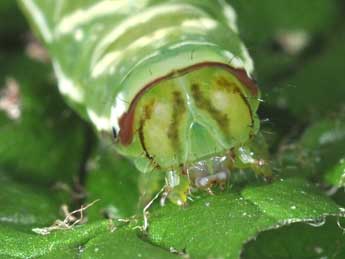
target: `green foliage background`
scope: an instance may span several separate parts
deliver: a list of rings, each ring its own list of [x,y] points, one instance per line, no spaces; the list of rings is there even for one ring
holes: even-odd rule
[[[7,78],[13,78],[19,83],[21,95],[21,116],[19,120],[11,120],[4,111],[0,111],[0,258],[199,258],[345,258],[345,239],[342,227],[345,202],[345,100],[345,3],[341,0],[275,0],[253,1],[228,0],[238,12],[240,33],[256,64],[256,75],[264,95],[259,117],[270,120],[262,124],[272,155],[272,166],[280,178],[271,184],[262,184],[256,180],[213,196],[204,195],[183,209],[169,204],[163,208],[154,208],[150,215],[150,227],[147,233],[140,232],[136,227],[141,224],[140,216],[132,218],[129,223],[117,221],[138,214],[137,203],[139,197],[138,184],[139,174],[129,162],[113,153],[110,147],[102,145],[88,124],[80,119],[64,102],[58,92],[50,65],[30,58],[25,51],[28,43],[29,29],[14,0],[1,0],[0,5],[0,85],[4,90]],[[55,220],[65,218],[59,209],[63,203],[72,208],[77,208],[96,199],[102,199],[87,211],[88,222],[69,230],[58,230],[46,236],[37,235],[31,229],[50,226]],[[306,32],[309,38],[308,44],[299,54],[290,55],[277,43],[277,34],[298,31]],[[104,215],[110,216],[114,221],[105,220]]]

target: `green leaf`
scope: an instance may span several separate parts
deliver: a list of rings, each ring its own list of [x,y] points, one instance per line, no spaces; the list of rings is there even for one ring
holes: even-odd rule
[[[282,259],[293,258],[345,258],[345,249],[344,245],[345,240],[345,236],[333,218],[330,218],[327,222],[323,221],[313,227],[310,225],[299,223],[273,230],[261,233],[255,241],[253,240],[245,246],[243,258],[247,259],[262,258],[269,259],[278,258]]]
[[[179,251],[184,251],[193,258],[207,258],[211,257],[238,258],[245,243],[254,238],[262,231],[297,222],[309,222],[330,215],[341,215],[341,210],[334,202],[314,189],[309,183],[299,179],[290,179],[268,185],[247,187],[240,193],[230,193],[198,200],[185,208],[177,208],[173,206],[168,206],[154,212],[150,218],[149,238],[153,243],[166,248],[172,247]]]
[[[242,192],[242,196],[247,200],[249,200],[263,211],[267,215],[275,219],[280,223],[284,224],[293,222],[306,221],[318,218],[321,218],[328,215],[336,215],[341,211],[338,206],[333,201],[317,190],[315,188],[312,184],[300,179],[289,179],[283,180],[269,185],[245,188]]]
[[[47,259],[62,259],[60,258],[77,259],[81,257],[79,256],[82,250],[82,246],[80,246],[78,247],[66,248],[53,251],[38,258]]]
[[[46,236],[42,236],[31,232],[25,232],[0,224],[0,237],[1,241],[0,246],[0,256],[10,256],[24,258],[28,258],[40,256],[54,251],[76,247],[84,244],[93,237],[110,229],[108,220],[95,223],[77,226],[69,230],[62,230],[53,232]]]
[[[0,3],[0,16],[3,22],[0,23],[0,39],[1,37],[0,45],[0,49],[9,50],[15,50],[22,41],[18,35],[24,34],[27,28],[26,22],[19,9],[15,1],[11,0],[2,0]]]
[[[304,122],[313,121],[332,112],[337,112],[344,105],[345,87],[342,86],[345,84],[345,79],[342,75],[345,68],[345,63],[343,58],[345,54],[344,44],[345,42],[345,31],[342,26],[329,40],[328,45],[321,51],[310,58],[300,61],[301,65],[292,70],[293,72],[283,77],[275,84],[277,91],[273,92],[267,100],[269,104],[285,109]]]
[[[139,192],[137,186],[142,184],[135,168],[119,157],[102,151],[93,155],[86,165],[88,158],[87,150],[94,151],[88,127],[64,104],[55,86],[51,70],[47,65],[34,62],[21,55],[26,39],[22,36],[26,29],[23,17],[19,14],[13,0],[5,0],[0,2],[0,16],[3,21],[0,25],[0,87],[5,86],[6,78],[13,78],[19,83],[22,103],[22,118],[17,121],[11,120],[0,110],[0,258],[131,258],[179,258],[177,254],[168,253],[176,250],[193,258],[236,258],[244,251],[245,258],[317,258],[324,257],[345,258],[344,238],[333,218],[320,228],[314,228],[305,223],[316,225],[322,224],[327,215],[343,215],[331,198],[344,205],[344,193],[342,189],[329,199],[303,180],[290,179],[268,185],[249,186],[238,192],[233,192],[198,198],[187,207],[181,208],[168,204],[165,208],[153,210],[149,218],[150,228],[147,237],[127,227],[121,227],[112,233],[107,221],[95,221],[105,214],[111,217],[128,217],[135,214]],[[255,1],[227,0],[236,10],[239,26],[239,31],[255,61],[257,74],[267,105],[277,112],[275,117],[268,115],[264,106],[262,118],[270,117],[275,125],[277,118],[285,123],[273,126],[276,144],[285,139],[296,146],[283,154],[285,161],[278,169],[281,176],[299,175],[312,177],[317,181],[322,180],[337,187],[343,186],[344,164],[344,138],[345,126],[340,106],[344,106],[344,37],[342,0],[288,1]],[[99,202],[87,210],[89,223],[67,230],[60,230],[41,237],[30,230],[34,227],[46,227],[62,216],[57,214],[61,205],[67,201],[65,196],[63,200],[49,187],[57,181],[71,182],[73,177],[86,167],[89,171],[85,188],[88,195],[85,204],[99,198]],[[303,32],[309,39],[305,51],[292,55],[276,46],[279,33]],[[78,53],[81,45],[70,36],[70,44],[62,44],[57,54],[59,59],[71,58],[71,67],[64,70],[78,74],[84,83],[83,67],[75,66],[75,56],[86,57],[78,55],[60,56],[68,48],[74,54]],[[61,17],[70,14],[68,7],[79,10],[81,5],[68,3],[61,6]],[[49,1],[41,1],[47,7],[49,22],[56,18]],[[294,127],[300,133],[307,128],[302,136],[296,135],[297,142],[289,134]],[[108,22],[112,31],[115,18],[110,14]],[[333,118],[318,119],[334,111]],[[147,186],[152,187],[154,182],[149,179]],[[87,73],[89,68],[81,61]],[[257,242],[248,242],[257,236]],[[97,24],[90,22],[90,29]],[[1,172],[10,172],[9,177]],[[83,51],[87,57],[91,52]]]
[[[127,228],[123,228],[118,230],[113,233],[106,233],[98,236],[87,243],[81,257],[82,259],[105,258],[115,258],[116,254],[116,258],[129,259],[140,258],[145,259],[164,258],[171,259],[182,258],[178,256],[170,253],[169,250],[165,250],[153,245],[146,241],[138,237],[138,233],[134,231]]]
[[[24,228],[29,229],[33,226],[43,226],[52,223],[56,218],[61,204],[56,194],[42,187],[37,188],[37,186],[26,184],[28,183],[18,183],[5,176],[4,174],[0,172],[0,180],[1,184],[0,195],[0,224],[16,227],[16,225],[21,226]]]
[[[308,1],[293,0],[287,1],[267,0],[258,2],[254,1],[227,0],[235,9],[238,15],[238,21],[242,38],[250,44],[254,44],[258,47],[274,38],[275,34],[281,31],[303,30],[309,33],[314,34],[327,29],[332,25],[337,15],[341,15],[339,9],[337,9],[336,1],[320,0],[316,0],[312,2]]]
[[[55,251],[62,248],[77,247],[77,245],[82,244],[92,237],[101,232],[106,230],[108,226],[106,222],[98,222],[98,224],[90,224],[76,227],[72,230],[61,230],[53,232],[47,236],[43,236],[36,234],[31,230],[34,228],[41,228],[50,226],[58,219],[62,217],[58,215],[60,207],[63,203],[60,196],[54,191],[43,186],[26,183],[22,183],[11,179],[1,172],[0,177],[1,186],[0,195],[0,258],[29,258],[45,254],[51,251]],[[56,255],[56,258],[62,258]]]
[[[320,120],[312,124],[305,130],[300,139],[285,147],[284,151],[278,154],[278,160],[280,160],[281,175],[302,175],[316,178],[320,180],[324,180],[329,184],[333,184],[337,186],[341,176],[341,162],[339,166],[337,165],[344,155],[345,135],[345,121],[342,115],[341,116],[333,117]]]
[[[279,43],[278,38],[284,35],[287,36],[302,35],[302,41],[305,36],[305,48],[319,41],[321,35],[328,40],[328,33],[334,29],[339,20],[342,16],[342,10],[337,1],[320,0],[312,1],[306,1],[294,0],[286,1],[276,0],[254,1],[228,0],[229,4],[233,5],[238,15],[238,21],[241,37],[249,48],[251,54],[255,62],[256,71],[261,87],[265,89],[276,86],[275,78],[281,74],[286,75],[286,71],[298,71],[298,68],[291,70],[291,65],[298,64],[305,60],[303,47],[301,53],[290,54],[285,51]],[[315,55],[319,54],[316,50]],[[265,97],[268,92],[264,93]]]
[[[50,77],[51,72],[46,65],[35,62],[21,55],[3,55],[0,51],[0,86],[6,87],[6,78],[11,78],[17,81],[20,93],[21,113],[21,117],[17,120],[12,120],[2,111],[0,111],[0,122],[1,126],[0,143],[0,168],[5,168],[13,176],[30,181],[40,182],[44,184],[50,184],[57,180],[60,181],[71,182],[73,175],[79,172],[80,162],[83,152],[85,140],[85,125],[63,102],[54,83]]]
[[[339,160],[338,164],[337,164],[332,168],[326,172],[325,177],[326,184],[327,183],[337,187],[341,187],[345,186],[345,157]]]
[[[88,191],[88,201],[91,202],[97,199],[101,200],[95,204],[89,214],[88,213],[89,220],[96,220],[102,217],[107,216],[111,218],[121,218],[128,217],[136,213],[139,197],[137,179],[138,181],[139,173],[132,163],[125,159],[110,151],[106,152],[99,152],[90,160],[91,168],[88,173],[88,177],[86,187]]]

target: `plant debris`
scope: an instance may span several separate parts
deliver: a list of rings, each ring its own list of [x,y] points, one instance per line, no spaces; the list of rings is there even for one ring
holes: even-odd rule
[[[61,208],[63,212],[65,215],[65,219],[63,220],[56,220],[51,226],[42,228],[33,228],[32,231],[38,234],[43,235],[47,235],[51,233],[52,231],[61,230],[72,229],[75,225],[82,224],[86,223],[86,218],[84,218],[84,211],[95,204],[95,203],[99,201],[99,199],[98,199],[85,206],[83,204],[80,209],[75,210],[71,212],[68,211],[68,207],[64,204]]]
[[[28,42],[25,51],[27,56],[34,60],[47,64],[51,61],[50,60],[49,55],[47,51],[39,41],[31,34],[30,33],[28,37]]]
[[[18,120],[21,116],[21,112],[20,89],[18,82],[15,79],[11,78],[7,78],[5,82],[5,87],[0,92],[0,110],[4,111],[10,119],[14,120]]]

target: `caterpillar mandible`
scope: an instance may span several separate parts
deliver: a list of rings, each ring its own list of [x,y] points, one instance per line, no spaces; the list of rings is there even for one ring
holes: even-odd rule
[[[223,0],[100,0],[19,0],[23,10],[50,53],[60,92],[65,96],[68,103],[86,119],[90,121],[99,132],[105,132],[116,137],[115,149],[121,154],[130,158],[142,173],[160,172],[166,174],[165,196],[175,204],[182,205],[186,203],[188,195],[192,189],[209,189],[214,185],[222,185],[227,181],[232,168],[251,168],[260,174],[269,175],[270,171],[265,160],[260,157],[255,138],[258,134],[260,125],[257,114],[260,92],[252,77],[253,63],[238,35],[236,23],[236,11]]]

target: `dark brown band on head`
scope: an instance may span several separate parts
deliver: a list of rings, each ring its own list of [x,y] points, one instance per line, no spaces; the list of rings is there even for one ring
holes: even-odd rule
[[[227,70],[237,78],[250,92],[255,98],[258,94],[258,87],[255,81],[248,77],[247,72],[243,69],[233,68],[227,64],[216,62],[202,62],[179,70],[173,71],[166,75],[158,78],[145,85],[136,95],[130,105],[128,111],[123,114],[119,120],[119,124],[120,128],[119,137],[120,143],[125,146],[130,145],[133,139],[133,133],[134,115],[137,104],[142,96],[150,89],[156,85],[160,82],[172,78],[177,76],[175,75],[181,76],[185,74],[202,68],[209,67],[218,67]]]
[[[134,108],[133,110],[131,105],[129,111],[123,114],[119,120],[119,128],[120,126],[119,137],[120,143],[125,146],[131,144],[133,136],[133,132],[134,114]]]

